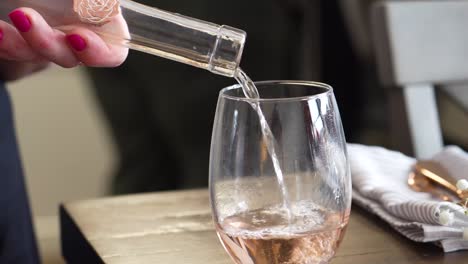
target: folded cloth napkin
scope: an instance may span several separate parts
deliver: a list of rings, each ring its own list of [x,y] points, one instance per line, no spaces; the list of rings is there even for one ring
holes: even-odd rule
[[[408,177],[416,160],[397,152],[378,147],[372,147],[354,144],[348,144],[348,152],[351,169],[353,188],[353,198],[354,204],[358,205],[377,215],[387,222],[395,229],[403,235],[412,240],[420,242],[433,242],[442,247],[445,252],[449,252],[468,249],[468,217],[462,207],[454,203],[437,200],[431,194],[416,192],[410,189],[407,183]],[[458,180],[468,178],[468,154],[456,146],[448,146],[430,160],[436,161],[448,170],[452,177]],[[440,218],[448,215],[454,216],[449,225]]]

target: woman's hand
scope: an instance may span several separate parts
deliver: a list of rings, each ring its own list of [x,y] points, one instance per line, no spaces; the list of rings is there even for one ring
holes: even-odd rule
[[[105,42],[102,38],[92,31],[83,27],[75,26],[70,27],[66,34],[49,26],[39,13],[29,8],[19,8],[9,14],[12,25],[4,21],[0,21],[0,73],[4,80],[14,80],[42,69],[46,67],[49,62],[57,64],[63,67],[70,68],[82,64],[94,67],[114,67],[120,65],[126,58],[129,50],[120,46],[110,45]],[[115,32],[125,32],[125,22],[121,16],[116,16],[113,20],[103,26]]]

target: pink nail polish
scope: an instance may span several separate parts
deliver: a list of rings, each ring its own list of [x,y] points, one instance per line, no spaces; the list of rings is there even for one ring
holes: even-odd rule
[[[9,17],[12,22],[16,28],[20,31],[24,33],[29,31],[31,27],[31,23],[29,19],[25,14],[25,13],[19,10],[15,10],[9,14]]]
[[[86,42],[81,36],[76,34],[71,34],[73,35],[68,35],[66,38],[71,47],[77,51],[83,51],[87,46]]]
[[[4,34],[2,29],[0,29],[0,41],[3,40]]]

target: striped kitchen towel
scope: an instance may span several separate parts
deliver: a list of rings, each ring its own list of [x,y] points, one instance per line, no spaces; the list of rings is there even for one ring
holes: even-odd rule
[[[348,152],[351,169],[353,188],[353,199],[354,203],[377,215],[387,222],[396,230],[409,239],[419,242],[434,242],[441,246],[445,252],[449,252],[468,249],[468,219],[461,207],[452,203],[440,201],[429,194],[416,192],[410,189],[407,183],[408,176],[417,160],[397,152],[378,147],[373,147],[354,144],[348,144]],[[458,147],[450,145],[434,156],[432,160],[437,161],[449,171],[452,177],[459,179],[468,178],[468,154]],[[441,212],[447,213],[453,214],[453,224],[442,226],[440,216]],[[465,240],[462,236],[465,229]]]

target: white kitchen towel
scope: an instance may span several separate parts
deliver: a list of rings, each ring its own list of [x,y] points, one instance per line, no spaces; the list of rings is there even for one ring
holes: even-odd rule
[[[351,169],[353,188],[353,199],[354,203],[377,215],[406,237],[417,242],[434,242],[441,246],[445,252],[449,252],[468,249],[468,240],[463,239],[463,229],[468,226],[468,219],[461,207],[453,203],[437,200],[431,194],[416,192],[409,188],[407,181],[409,175],[416,160],[400,153],[383,148],[352,144],[348,144],[348,152]],[[436,161],[448,170],[453,178],[460,179],[468,179],[468,154],[458,147],[454,146],[448,146],[430,160]],[[440,213],[446,210],[454,214],[454,222],[449,226],[443,226],[439,220]]]

